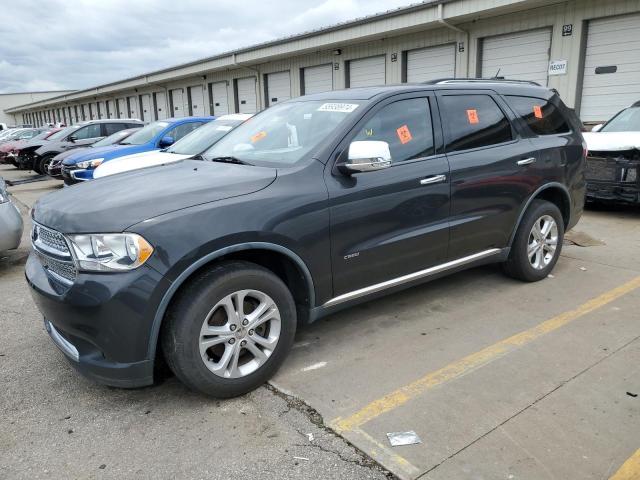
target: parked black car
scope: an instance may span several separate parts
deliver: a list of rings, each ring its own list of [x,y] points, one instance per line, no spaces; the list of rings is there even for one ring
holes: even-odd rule
[[[139,130],[142,126],[137,127],[139,128],[131,128],[118,131],[105,138],[85,147],[80,147],[73,149],[67,150],[59,154],[52,158],[47,167],[46,173],[53,178],[58,179],[62,179],[62,161],[69,156],[82,151],[86,152],[91,151],[96,151],[91,149],[97,149],[103,147],[107,147],[119,144],[133,133]]]
[[[157,355],[164,355],[171,369],[190,388],[219,397],[236,396],[257,387],[273,375],[291,349],[297,325],[311,322],[344,307],[459,270],[498,261],[509,275],[527,282],[545,279],[559,258],[564,232],[575,225],[582,213],[585,191],[584,168],[585,152],[579,121],[551,90],[512,82],[448,82],[433,85],[410,85],[352,89],[305,96],[273,106],[232,131],[197,160],[188,160],[109,177],[44,196],[33,208],[33,250],[26,264],[26,276],[53,341],[82,373],[109,385],[132,387],[151,384]]]
[[[22,149],[18,158],[18,164],[24,168],[32,169],[38,173],[46,173],[50,162],[58,154],[69,149],[90,145],[120,130],[141,127],[143,122],[133,119],[109,119],[107,120],[94,120],[83,122],[66,128],[50,137],[47,141],[35,142],[29,146]]]

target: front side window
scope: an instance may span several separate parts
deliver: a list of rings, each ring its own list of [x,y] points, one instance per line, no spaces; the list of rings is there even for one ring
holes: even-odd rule
[[[165,134],[165,136],[169,136],[173,138],[174,142],[179,140],[195,130],[199,127],[203,125],[204,122],[191,122],[189,123],[182,124],[174,128]]]
[[[446,95],[439,98],[446,135],[447,151],[450,152],[488,146],[503,143],[513,139],[510,122],[490,95]]]
[[[129,145],[141,145],[149,142],[152,140],[170,125],[168,122],[162,121],[156,121],[146,126],[126,139],[122,144]]]
[[[193,155],[200,154],[227,134],[236,126],[243,122],[239,120],[214,120],[199,128],[175,143],[167,149],[167,152],[185,155]]]
[[[72,135],[78,140],[89,139],[99,137],[101,136],[100,124],[92,124],[81,128]]]
[[[631,107],[621,111],[608,122],[606,124],[600,131],[603,132],[636,132],[640,131],[640,107]]]
[[[392,162],[395,163],[434,155],[435,151],[433,130],[428,98],[416,98],[414,99],[401,100],[382,107],[358,132],[352,141],[383,141],[389,144]]]
[[[360,112],[361,102],[346,100],[334,101],[330,100],[319,101],[295,101],[277,104],[265,110],[236,128],[203,154],[204,158],[208,160],[223,157],[230,157],[256,165],[275,167],[285,167],[294,165],[317,150],[341,124]]]
[[[518,116],[522,118],[531,132],[537,135],[544,135],[568,133],[570,128],[566,120],[558,108],[552,103],[546,100],[532,97],[514,96],[507,96],[508,102],[516,112]]]

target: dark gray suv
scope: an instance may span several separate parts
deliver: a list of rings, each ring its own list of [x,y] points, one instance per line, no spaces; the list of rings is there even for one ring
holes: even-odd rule
[[[292,346],[296,327],[357,303],[460,270],[487,263],[501,263],[509,276],[526,281],[541,281],[551,272],[560,254],[564,232],[577,223],[583,210],[585,149],[578,119],[550,89],[514,82],[445,81],[430,85],[409,85],[343,90],[300,97],[271,107],[235,129],[205,153],[177,163],[116,175],[44,196],[33,208],[33,250],[26,265],[26,276],[53,341],[82,373],[109,385],[132,387],[151,384],[159,355],[188,387],[218,397],[236,396],[257,387],[274,374]]]

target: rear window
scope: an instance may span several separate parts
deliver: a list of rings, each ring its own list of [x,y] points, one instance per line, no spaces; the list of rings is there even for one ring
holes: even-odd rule
[[[517,114],[524,122],[532,133],[539,135],[561,134],[570,132],[569,124],[556,105],[546,100],[532,97],[514,96],[507,96],[508,102]]]
[[[490,95],[446,95],[439,100],[443,114],[443,119],[446,129],[446,140],[448,152],[489,146],[506,142],[513,139],[511,126],[509,121]]]

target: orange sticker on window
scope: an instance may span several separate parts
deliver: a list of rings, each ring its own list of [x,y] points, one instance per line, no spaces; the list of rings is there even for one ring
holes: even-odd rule
[[[534,105],[533,110],[534,110],[534,114],[536,118],[541,119],[543,118],[542,110],[540,106],[536,105]]]
[[[412,136],[410,131],[407,125],[405,124],[398,128],[396,131],[399,139],[402,144],[405,144],[411,141],[412,141]]]
[[[265,131],[261,131],[251,136],[251,138],[250,139],[252,143],[255,143],[261,140],[267,136],[267,132]]]
[[[477,124],[479,123],[479,119],[478,115],[477,110],[473,109],[469,109],[465,112],[467,112],[468,122],[471,124]]]

